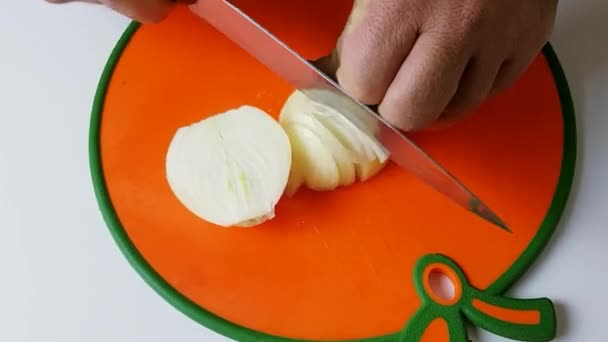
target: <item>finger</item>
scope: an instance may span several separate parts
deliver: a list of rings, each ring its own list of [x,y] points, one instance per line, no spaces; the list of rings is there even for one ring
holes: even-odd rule
[[[458,90],[439,119],[440,124],[447,124],[451,123],[477,108],[483,102],[488,98],[499,70],[502,64],[502,59],[494,56],[488,57],[484,56],[481,56],[470,59],[458,85]]]
[[[505,91],[515,83],[523,74],[532,62],[533,57],[529,57],[525,56],[527,57],[522,57],[505,61],[502,65],[498,73],[491,90],[490,96],[495,96]]]
[[[175,3],[174,1],[166,0],[100,0],[101,3],[129,17],[134,20],[144,23],[152,23],[159,22],[167,16]]]
[[[404,19],[404,16],[397,15],[386,8],[388,2],[365,0],[356,3],[348,25],[339,42],[339,67],[336,74],[339,83],[348,94],[363,103],[373,105],[380,103],[405,58],[411,49],[415,41],[417,32],[413,24]]]
[[[430,32],[421,35],[414,46],[387,92],[379,108],[380,114],[397,127],[407,131],[425,128],[435,121],[442,113],[456,92],[460,80],[470,55],[468,46],[453,39],[446,33]]]

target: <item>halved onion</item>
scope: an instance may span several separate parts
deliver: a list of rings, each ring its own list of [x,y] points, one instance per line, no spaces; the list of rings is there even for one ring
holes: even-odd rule
[[[223,227],[238,226],[247,227],[259,224],[273,218],[275,214],[275,208],[286,187],[290,172],[292,159],[291,146],[288,136],[276,120],[260,109],[250,106],[243,106],[210,117],[197,123],[178,129],[171,142],[166,157],[166,176],[170,187],[180,202],[195,215],[209,222]]]

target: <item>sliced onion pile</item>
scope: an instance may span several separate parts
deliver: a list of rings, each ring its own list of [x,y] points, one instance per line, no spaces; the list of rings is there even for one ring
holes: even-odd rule
[[[343,112],[349,110],[349,102],[341,102],[341,97],[328,92],[320,92],[313,98],[328,97],[322,101],[314,101],[299,91],[295,91],[288,99],[282,109],[279,121],[287,133],[293,149],[292,165],[286,193],[290,195],[294,194],[302,185],[316,191],[327,191],[352,184],[356,181],[366,181],[381,171],[386,164],[388,154],[378,140],[374,137],[375,129],[375,121],[366,116],[356,116],[359,112],[355,109],[348,113],[350,118],[361,118],[356,126],[343,115],[334,108],[339,108]]]

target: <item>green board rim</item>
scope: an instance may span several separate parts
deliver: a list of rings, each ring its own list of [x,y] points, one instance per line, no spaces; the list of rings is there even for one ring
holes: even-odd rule
[[[97,201],[104,220],[115,242],[129,263],[151,288],[175,308],[196,322],[226,337],[237,341],[276,342],[317,342],[310,340],[303,340],[270,335],[234,324],[202,308],[180,293],[162,278],[151,266],[139,252],[124,229],[114,209],[105,183],[99,143],[101,122],[106,94],[115,68],[124,50],[141,25],[136,22],[131,22],[118,41],[106,64],[99,82],[94,99],[89,131],[89,160],[92,180]],[[560,99],[564,121],[564,140],[562,165],[558,184],[552,202],[537,234],[514,264],[485,291],[496,295],[503,294],[517,282],[540,255],[552,237],[567,204],[574,178],[577,153],[577,133],[574,107],[566,77],[558,58],[550,43],[546,43],[542,50],[552,72]],[[354,340],[341,340],[336,342],[398,342],[400,331],[393,334]]]

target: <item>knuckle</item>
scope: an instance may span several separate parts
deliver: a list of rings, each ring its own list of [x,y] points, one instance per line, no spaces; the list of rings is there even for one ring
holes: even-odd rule
[[[484,31],[484,27],[486,24],[486,17],[483,8],[475,3],[477,2],[464,2],[455,12],[458,17],[455,19],[460,21],[458,25],[459,29],[457,29],[458,36],[463,40],[471,39],[469,37],[478,37],[482,35]]]
[[[462,6],[460,13],[461,22],[462,26],[469,30],[477,29],[482,21],[483,16],[482,9],[470,5],[468,6]]]
[[[436,8],[437,14],[432,15],[425,25],[425,31],[434,32],[449,40],[451,44],[462,46],[467,45],[483,34],[487,19],[484,5],[477,1],[454,1],[453,3]]]

